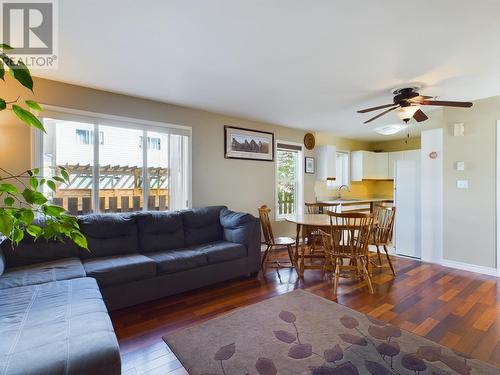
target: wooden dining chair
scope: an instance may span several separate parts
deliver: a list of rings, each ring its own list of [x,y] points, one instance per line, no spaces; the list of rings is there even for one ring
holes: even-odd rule
[[[376,252],[371,252],[369,253],[371,264],[377,267],[388,267],[383,265],[380,249],[380,247],[383,247],[388,265],[394,276],[396,275],[394,267],[388,252],[387,246],[391,245],[395,220],[396,208],[394,207],[384,207],[380,206],[375,213],[375,223],[373,233],[369,245],[372,245],[376,247]],[[373,260],[376,257],[378,261],[376,264]]]
[[[306,211],[307,214],[326,214],[327,211],[337,212],[339,205],[338,203],[315,202],[313,203],[305,203]],[[313,253],[323,246],[323,237],[324,233],[316,229],[312,229],[312,231],[306,234],[307,243],[308,243],[310,252]]]
[[[330,211],[337,212],[337,209],[339,205],[338,203],[316,202],[312,202],[314,203],[305,203],[306,210],[307,214],[323,214],[327,212],[325,211]]]
[[[290,264],[288,267],[296,268],[295,266],[292,248],[295,244],[295,240],[289,237],[274,237],[271,224],[269,217],[270,209],[265,205],[258,208],[260,220],[266,248],[262,259],[261,268],[264,275],[269,263],[273,265],[272,267],[276,269],[278,277],[281,283],[281,278],[279,270],[283,266],[276,257],[272,262],[270,259],[273,249],[286,247],[289,256]]]
[[[372,234],[374,219],[374,215],[370,213],[338,213],[327,211],[327,213],[330,217],[330,229],[329,233],[324,233],[325,263],[323,270],[323,275],[328,271],[333,273],[332,278],[334,283],[333,290],[336,295],[340,277],[348,277],[365,280],[370,291],[373,295],[373,288],[370,274],[368,271],[368,264],[369,260],[368,251],[368,246]],[[342,274],[343,270],[347,272]]]

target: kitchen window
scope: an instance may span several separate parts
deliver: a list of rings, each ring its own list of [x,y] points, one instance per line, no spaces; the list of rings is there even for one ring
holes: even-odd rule
[[[34,167],[40,168],[44,177],[52,177],[59,171],[58,166],[64,166],[69,174],[69,182],[59,183],[54,192],[45,185],[43,192],[53,203],[62,206],[71,214],[84,214],[94,212],[109,213],[148,210],[176,210],[190,207],[191,183],[191,128],[175,126],[171,128],[159,123],[142,122],[138,120],[108,118],[103,114],[101,119],[94,114],[89,117],[49,111],[43,112],[49,114],[43,121],[47,134],[36,131],[34,138]]]
[[[303,159],[302,146],[294,143],[282,142],[278,141],[276,151],[276,219],[283,219],[297,213],[302,212],[303,200],[303,166],[302,161]]]
[[[343,185],[349,185],[349,181],[350,175],[349,176],[350,168],[350,155],[348,151],[336,151],[336,180],[327,180],[327,187],[331,189],[337,188]]]

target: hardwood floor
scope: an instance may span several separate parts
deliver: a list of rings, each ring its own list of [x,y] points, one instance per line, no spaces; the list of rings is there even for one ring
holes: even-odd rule
[[[304,281],[298,280],[295,271],[287,269],[281,270],[282,284],[278,280],[275,270],[270,269],[264,277],[260,274],[257,279],[241,279],[125,309],[112,313],[112,320],[118,337],[123,363],[123,374],[164,374],[175,375],[188,374],[162,340],[162,336],[175,330],[207,320],[231,310],[257,302],[298,288],[302,288],[351,308],[389,322],[416,334],[423,336],[468,355],[500,366],[500,309],[499,278],[453,269],[395,256],[394,260],[397,276],[394,280],[389,270],[374,271],[375,295],[370,295],[365,286],[341,279],[337,299],[331,294],[331,284],[321,279],[319,270],[306,271]]]

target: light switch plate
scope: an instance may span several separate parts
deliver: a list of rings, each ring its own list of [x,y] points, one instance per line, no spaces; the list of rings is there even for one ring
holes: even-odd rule
[[[457,180],[457,188],[460,189],[468,189],[468,180]]]
[[[464,171],[465,169],[465,163],[462,161],[457,161],[456,164],[456,170],[459,171]]]

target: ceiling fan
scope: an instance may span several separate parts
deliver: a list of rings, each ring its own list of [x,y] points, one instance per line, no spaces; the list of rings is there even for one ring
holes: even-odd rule
[[[397,89],[392,93],[394,94],[393,103],[365,109],[356,111],[359,113],[366,113],[372,111],[388,108],[390,108],[364,122],[366,124],[394,110],[399,109],[397,115],[407,124],[413,117],[418,123],[428,119],[427,115],[419,108],[425,105],[437,106],[460,107],[468,108],[474,105],[470,102],[447,101],[433,100],[429,100],[435,97],[420,95],[417,91],[420,87],[408,87],[406,88]]]

